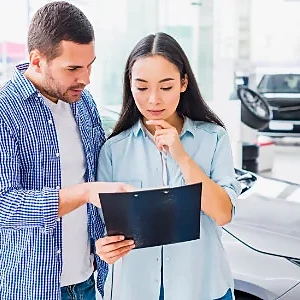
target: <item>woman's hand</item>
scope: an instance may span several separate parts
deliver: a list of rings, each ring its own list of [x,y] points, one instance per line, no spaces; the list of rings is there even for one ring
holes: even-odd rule
[[[173,159],[178,162],[184,158],[188,157],[188,155],[184,149],[180,140],[179,135],[176,128],[172,126],[167,122],[163,120],[150,120],[145,122],[148,125],[155,126],[156,128],[155,134],[154,137],[156,145],[159,151],[161,151],[164,149],[169,152]]]
[[[124,236],[106,236],[108,237],[101,238],[96,241],[96,254],[104,261],[109,264],[114,264],[117,260],[121,258],[127,254],[135,247],[134,242],[133,240],[124,240]]]

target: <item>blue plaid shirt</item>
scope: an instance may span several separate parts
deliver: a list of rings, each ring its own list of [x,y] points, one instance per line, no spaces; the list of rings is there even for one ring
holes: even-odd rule
[[[0,299],[11,300],[55,300],[61,298],[60,279],[62,268],[62,222],[58,215],[58,196],[61,183],[61,171],[58,142],[52,114],[39,93],[29,80],[22,73],[28,68],[28,64],[18,65],[15,70],[11,80],[0,89],[0,255]],[[71,105],[81,136],[86,159],[86,181],[94,181],[99,151],[105,139],[104,133],[96,106],[89,92],[85,90],[80,100]],[[92,246],[94,252],[94,241],[103,236],[104,226],[96,208],[92,204],[87,207],[89,231]],[[103,286],[107,272],[107,265],[96,256],[98,275],[97,287],[103,296]]]

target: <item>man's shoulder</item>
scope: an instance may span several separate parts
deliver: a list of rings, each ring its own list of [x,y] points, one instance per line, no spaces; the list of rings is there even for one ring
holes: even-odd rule
[[[0,110],[1,114],[2,112],[6,113],[15,107],[20,98],[18,94],[15,89],[14,84],[11,82],[13,81],[8,81],[6,82],[0,86]]]
[[[14,86],[11,80],[8,81],[4,83],[0,86],[0,100],[1,102],[5,100],[6,103],[8,99],[9,100],[15,98],[15,91]]]

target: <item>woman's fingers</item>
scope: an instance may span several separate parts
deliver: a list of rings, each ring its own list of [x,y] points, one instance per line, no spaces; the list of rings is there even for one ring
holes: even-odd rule
[[[124,240],[124,237],[120,236],[108,236],[110,237],[105,237],[100,239],[96,241],[96,252],[97,254],[100,258],[108,263],[113,263],[117,260],[125,255],[131,250],[135,247],[134,242],[133,240]]]

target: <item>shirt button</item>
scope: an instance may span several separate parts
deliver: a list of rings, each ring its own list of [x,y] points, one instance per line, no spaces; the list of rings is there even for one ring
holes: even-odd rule
[[[56,221],[59,222],[60,220],[60,218],[57,218]]]
[[[59,190],[60,188],[60,186],[56,186],[56,189]]]
[[[49,121],[48,119],[48,124],[52,125],[53,123],[54,122],[50,119]]]
[[[60,155],[60,153],[56,153],[56,157],[59,157]]]
[[[171,259],[168,257],[167,256],[166,261],[169,261]]]
[[[57,250],[57,254],[60,254],[61,252],[61,250]]]

